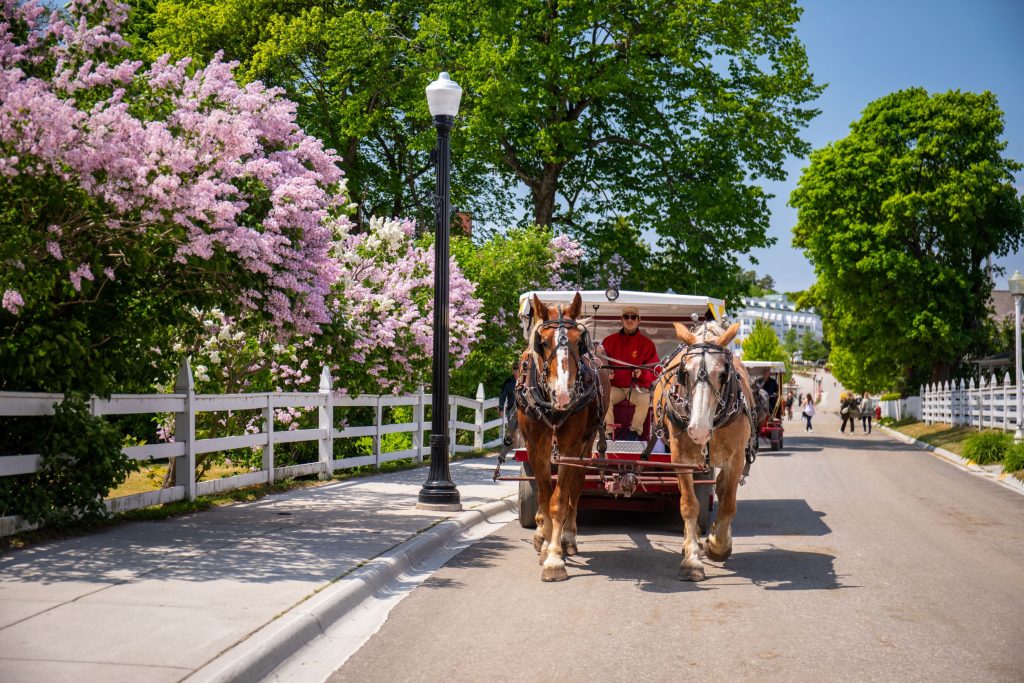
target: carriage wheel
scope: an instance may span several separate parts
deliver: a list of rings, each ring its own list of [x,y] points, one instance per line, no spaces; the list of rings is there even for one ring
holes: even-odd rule
[[[536,489],[536,482],[532,480],[521,480],[519,483],[519,495],[518,499],[519,505],[519,521],[522,528],[531,529],[536,528],[536,514],[538,510],[537,494]],[[520,476],[532,476],[532,469],[529,464],[524,462],[520,468]]]
[[[776,430],[771,433],[770,443],[771,451],[777,451],[781,449],[782,445],[782,437],[780,432]]]

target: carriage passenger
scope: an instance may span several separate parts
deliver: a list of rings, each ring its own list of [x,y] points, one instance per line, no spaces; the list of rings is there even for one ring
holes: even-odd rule
[[[649,367],[637,367],[657,364],[659,358],[653,341],[639,331],[640,318],[638,309],[634,306],[625,306],[622,311],[622,328],[604,339],[603,345],[614,371],[611,383],[611,394],[605,417],[606,430],[609,438],[613,438],[614,405],[625,399],[635,407],[630,426],[631,435],[638,440],[642,435],[651,400],[649,389],[656,379],[655,373]]]
[[[769,414],[774,418],[781,417],[778,415],[779,403],[778,399],[779,387],[778,383],[771,374],[771,368],[765,368],[761,379],[759,383],[762,390],[767,394],[768,398]]]

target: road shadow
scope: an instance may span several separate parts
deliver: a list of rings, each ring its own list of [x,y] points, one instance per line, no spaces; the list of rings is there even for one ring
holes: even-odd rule
[[[810,445],[788,446],[788,444],[784,450],[790,452],[788,454],[804,452],[820,452],[825,450],[823,446],[817,445]],[[762,457],[766,453],[759,452],[757,457]]]
[[[766,590],[830,590],[855,587],[841,584],[834,568],[835,556],[826,553],[788,550],[776,547],[748,552],[735,553],[723,564],[723,568],[730,572],[732,576],[748,579],[754,584]]]
[[[824,513],[812,509],[804,499],[740,499],[737,504],[737,513],[732,526],[732,532],[735,537],[768,536],[822,536],[831,533],[830,527],[823,522]]]

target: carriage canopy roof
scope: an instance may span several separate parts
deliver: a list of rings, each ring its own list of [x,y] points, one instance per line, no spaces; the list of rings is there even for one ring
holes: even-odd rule
[[[596,342],[621,329],[620,317],[624,306],[635,306],[640,312],[641,320],[640,331],[652,339],[657,347],[659,355],[664,356],[678,345],[672,323],[679,322],[691,326],[694,313],[702,320],[709,316],[720,322],[725,314],[725,304],[723,300],[705,296],[627,291],[620,291],[615,301],[609,301],[603,290],[580,290],[583,303],[581,318],[589,319],[586,324]],[[528,291],[519,297],[519,314],[524,323],[524,336],[528,331],[532,295],[536,294],[544,304],[570,304],[577,290]]]
[[[749,370],[762,370],[766,368],[770,368],[772,373],[785,373],[785,364],[780,361],[748,360],[742,360],[744,366]]]

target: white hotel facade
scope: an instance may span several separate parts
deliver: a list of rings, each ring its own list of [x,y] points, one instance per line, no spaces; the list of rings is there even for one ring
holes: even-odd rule
[[[757,298],[742,297],[739,301],[739,305],[730,311],[730,317],[735,321],[740,321],[740,328],[736,340],[736,348],[753,330],[757,320],[765,320],[772,328],[781,342],[787,330],[794,329],[798,339],[809,331],[818,341],[823,337],[821,317],[812,310],[798,310],[795,306],[785,295],[779,294]]]

